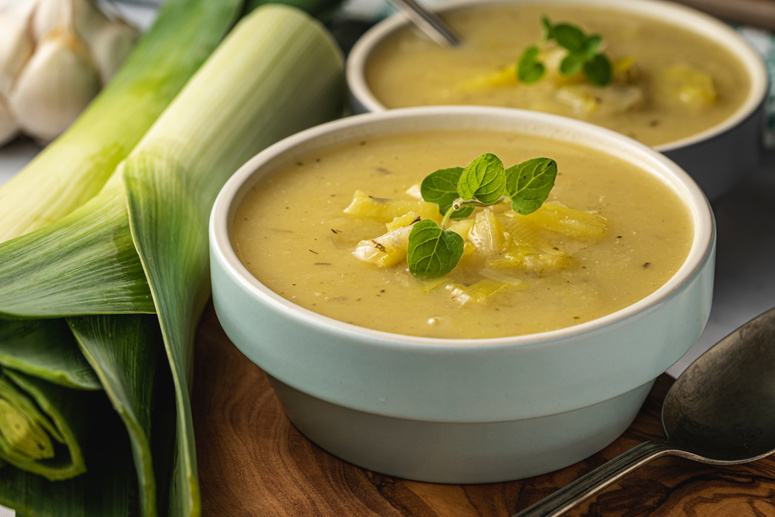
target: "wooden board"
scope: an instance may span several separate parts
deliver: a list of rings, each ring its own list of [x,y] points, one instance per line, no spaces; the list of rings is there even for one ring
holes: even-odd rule
[[[661,402],[672,380],[666,376],[660,377],[635,422],[619,439],[594,456],[559,471],[525,480],[481,485],[444,485],[416,482],[381,475],[360,468],[332,456],[311,443],[289,423],[263,372],[240,353],[224,334],[210,305],[205,311],[197,334],[193,407],[203,511],[203,516],[320,517],[495,517],[510,516],[585,473],[642,441],[663,437],[660,419]],[[648,464],[570,512],[568,516],[711,516],[716,517],[775,516],[775,456],[751,464],[726,467],[709,466],[674,457],[662,458]]]

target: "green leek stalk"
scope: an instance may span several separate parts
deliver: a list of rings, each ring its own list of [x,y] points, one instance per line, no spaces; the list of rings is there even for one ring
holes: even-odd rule
[[[195,327],[209,294],[207,220],[212,202],[226,179],[253,154],[287,135],[341,115],[344,100],[343,61],[339,49],[322,26],[296,8],[269,5],[260,7],[241,21],[142,138],[95,197],[56,222],[0,245],[0,298],[3,302],[0,333],[28,318],[44,329],[65,317],[84,359],[93,370],[128,434],[137,473],[136,482],[142,514],[199,515],[200,507],[189,396],[192,368],[192,347]],[[115,469],[91,468],[88,455],[92,443],[82,442],[88,473],[66,481],[48,482],[47,488],[68,501],[69,515],[95,515],[83,509],[72,510],[71,500],[80,497],[93,507],[110,506],[110,515],[132,515],[134,510],[120,505],[132,499],[113,487],[122,480]],[[0,469],[0,503],[17,507],[23,515],[55,515],[58,501],[39,502],[40,478],[9,465]],[[43,356],[15,358],[29,375],[53,360]],[[97,495],[83,479],[91,475],[100,491]],[[0,342],[0,364],[8,343]],[[166,414],[175,417],[170,427],[163,419]],[[105,492],[120,506],[112,507]]]

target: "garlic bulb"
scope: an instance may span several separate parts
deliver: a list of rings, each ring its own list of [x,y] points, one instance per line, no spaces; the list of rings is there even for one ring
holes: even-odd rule
[[[9,141],[21,132],[43,143],[53,140],[67,128],[112,77],[137,40],[140,32],[121,18],[108,16],[91,0],[0,0],[0,145]]]

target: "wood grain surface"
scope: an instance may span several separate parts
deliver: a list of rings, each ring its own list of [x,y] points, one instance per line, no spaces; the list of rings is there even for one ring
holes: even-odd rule
[[[619,439],[587,460],[549,474],[518,481],[476,485],[443,485],[410,481],[377,474],[344,462],[313,445],[290,424],[270,387],[265,374],[239,352],[224,334],[210,305],[201,320],[197,336],[193,407],[203,511],[203,516],[276,517],[400,517],[508,517],[642,441],[662,437],[660,414],[662,400],[672,380],[666,376],[660,377],[635,422]],[[655,460],[571,511],[567,516],[675,516],[718,517],[775,516],[775,456],[754,463],[727,467],[708,466],[671,456]]]

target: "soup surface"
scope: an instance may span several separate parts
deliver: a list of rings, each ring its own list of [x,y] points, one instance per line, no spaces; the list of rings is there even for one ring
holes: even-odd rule
[[[740,62],[722,45],[674,25],[612,9],[555,5],[514,4],[482,7],[445,13],[444,17],[462,37],[464,44],[455,48],[446,48],[432,42],[411,28],[395,33],[372,53],[366,71],[367,82],[377,99],[390,108],[425,105],[466,104],[503,106],[549,112],[586,120],[620,132],[652,146],[676,141],[701,132],[724,121],[742,104],[750,89],[748,75]],[[541,80],[528,84],[519,81],[515,74],[516,62],[525,48],[540,43],[544,34],[541,19],[546,14],[553,24],[572,23],[590,34],[602,35],[601,49],[614,65],[614,82],[606,87],[596,87],[583,80],[582,72],[567,77],[559,73],[557,64],[565,51],[551,43],[542,47],[541,57],[547,71]]]
[[[393,333],[446,338],[482,338],[527,334],[566,327],[606,315],[645,297],[667,281],[685,261],[694,232],[688,211],[673,191],[660,180],[618,158],[573,145],[533,136],[487,132],[448,131],[372,137],[308,156],[262,180],[248,192],[236,210],[231,236],[237,255],[251,273],[274,292],[309,310],[349,323]],[[447,276],[433,280],[420,280],[409,273],[405,257],[386,267],[358,259],[357,247],[387,233],[386,224],[410,206],[426,207],[410,193],[425,176],[438,169],[466,165],[485,151],[496,154],[507,166],[542,155],[556,159],[559,173],[549,199],[539,211],[527,216],[516,215],[506,206],[477,210],[470,220],[487,222],[499,217],[507,235],[484,253],[477,247]],[[436,204],[431,215],[439,216]]]

